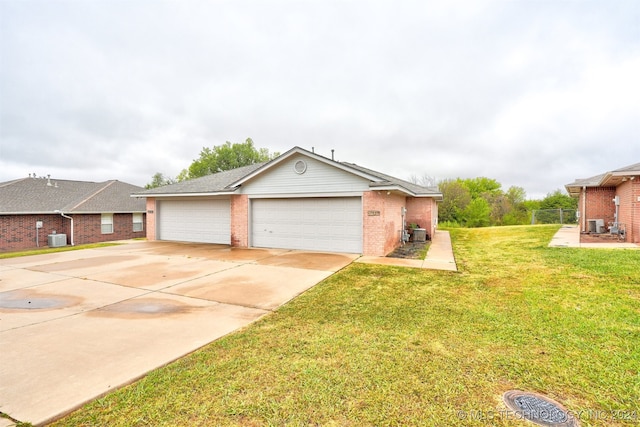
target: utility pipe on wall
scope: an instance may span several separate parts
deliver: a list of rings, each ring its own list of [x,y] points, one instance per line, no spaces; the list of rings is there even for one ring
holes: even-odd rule
[[[586,201],[587,195],[586,186],[583,186],[583,198],[582,203],[583,201],[582,212],[582,230],[581,230],[583,233],[586,232],[586,217],[587,219],[586,210]]]
[[[61,216],[70,220],[71,222],[71,246],[74,246],[74,227],[73,218],[64,214],[64,213],[59,210],[55,210],[54,212],[56,213],[60,213]]]

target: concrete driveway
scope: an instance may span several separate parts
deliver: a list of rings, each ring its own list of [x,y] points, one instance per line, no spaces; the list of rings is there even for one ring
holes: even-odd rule
[[[0,411],[17,421],[43,424],[71,411],[90,400],[141,377],[145,374],[258,319],[352,262],[358,255],[301,252],[284,250],[233,249],[226,246],[135,241],[118,246],[0,260]],[[0,426],[13,424],[7,418],[0,418]]]

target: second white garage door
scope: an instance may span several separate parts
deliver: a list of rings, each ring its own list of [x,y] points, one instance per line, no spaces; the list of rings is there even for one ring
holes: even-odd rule
[[[362,203],[360,197],[342,197],[336,198],[262,199],[252,199],[251,204],[252,238],[251,245],[255,247],[277,248],[354,253],[362,253]]]
[[[230,200],[206,199],[204,200],[164,200],[159,202],[157,215],[158,221],[157,229],[159,240],[179,241],[205,243],[230,244]]]

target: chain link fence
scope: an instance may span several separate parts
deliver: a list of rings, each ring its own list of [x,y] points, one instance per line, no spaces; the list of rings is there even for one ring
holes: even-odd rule
[[[532,211],[532,215],[531,224],[577,224],[578,220],[577,209],[542,209]]]

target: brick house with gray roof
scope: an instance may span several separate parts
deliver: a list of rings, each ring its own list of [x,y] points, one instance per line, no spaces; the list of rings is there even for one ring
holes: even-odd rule
[[[406,228],[411,224],[418,225],[426,235],[432,236],[436,228],[438,212],[437,203],[443,197],[438,188],[420,186],[352,163],[340,162],[300,148],[295,147],[270,161],[243,167],[137,193],[133,197],[145,197],[147,202],[147,239],[152,240],[165,240],[224,244],[236,247],[248,247],[355,253],[377,256],[386,255],[402,243]]]
[[[76,245],[142,237],[146,237],[145,220],[145,201],[129,197],[133,192],[140,192],[144,188],[115,180],[103,182],[72,181],[38,177],[30,177],[0,183],[0,251],[13,251],[48,246],[48,235],[66,235],[66,238],[55,238],[57,246],[62,241],[67,244]]]
[[[578,198],[578,209],[580,213],[579,226],[582,234],[618,234],[630,243],[640,243],[640,162],[628,166],[583,179],[577,179],[572,183],[564,186],[572,197]]]

